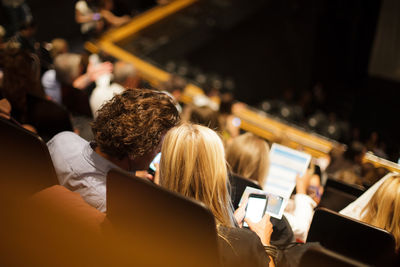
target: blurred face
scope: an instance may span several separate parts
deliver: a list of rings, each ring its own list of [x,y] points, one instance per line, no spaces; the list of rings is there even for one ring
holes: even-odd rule
[[[307,189],[307,194],[318,204],[321,198],[321,196],[323,192],[323,188],[320,184],[320,179],[318,175],[313,175],[310,179],[309,186]]]

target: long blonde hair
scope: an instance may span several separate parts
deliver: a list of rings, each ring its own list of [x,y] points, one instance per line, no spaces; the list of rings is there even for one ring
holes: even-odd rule
[[[263,186],[268,172],[269,166],[269,146],[267,142],[259,137],[249,132],[237,137],[233,139],[232,143],[229,144],[226,151],[226,159],[231,168],[231,171],[248,179],[254,180],[261,186]]]
[[[396,242],[396,250],[399,251],[400,249],[400,175],[394,175],[386,180],[378,189],[362,212],[364,215],[361,220],[364,222],[371,224],[377,227],[382,228],[392,233],[395,238]]]
[[[224,154],[224,150],[222,142],[219,136],[212,130],[203,126],[186,123],[181,125],[173,128],[166,135],[162,147],[162,155],[160,165],[160,182],[163,187],[202,202],[209,208],[214,215],[218,225],[230,226],[234,226],[227,184],[227,169]]]

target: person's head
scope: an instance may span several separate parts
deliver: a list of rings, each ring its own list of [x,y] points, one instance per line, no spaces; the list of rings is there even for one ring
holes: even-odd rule
[[[80,67],[81,59],[81,55],[77,54],[69,53],[65,53],[58,55],[54,60],[54,65],[56,73],[56,76],[59,82],[66,85],[72,85],[73,81],[79,76],[81,71]]]
[[[56,38],[51,41],[51,47],[50,52],[51,56],[54,60],[58,55],[69,52],[68,51],[68,44],[66,40],[61,38]]]
[[[4,74],[2,92],[3,96],[8,99],[14,108],[22,110],[25,108],[26,96],[27,93],[31,93],[39,96],[43,95],[42,89],[40,85],[40,64],[37,56],[28,52],[17,49],[8,49],[5,53],[2,62],[2,68]]]
[[[366,151],[366,149],[364,145],[362,143],[358,142],[353,142],[348,148],[345,152],[344,157],[349,160],[357,164],[361,164],[363,158]]]
[[[20,24],[19,29],[20,35],[26,38],[32,38],[35,34],[37,29],[37,25],[35,21],[33,20],[29,20],[31,21],[26,21]]]
[[[98,116],[92,124],[92,130],[94,135],[94,139],[101,152],[105,154],[109,157],[121,161],[125,159],[129,160],[129,169],[134,170],[146,170],[154,156],[159,152],[163,137],[169,129],[175,126],[180,120],[178,112],[169,96],[156,91],[145,89],[128,89],[121,94],[116,96],[111,100],[102,106],[98,112]]]
[[[206,106],[198,106],[194,105],[191,110],[189,121],[193,123],[200,124],[208,127],[214,130],[219,131],[220,129],[218,117],[219,113],[211,108],[212,107]]]
[[[133,65],[122,61],[119,61],[114,64],[113,73],[113,77],[114,75],[113,81],[123,86],[127,84],[128,83],[130,79],[132,79],[136,77],[137,71]]]
[[[224,155],[224,148],[221,140],[217,133],[206,127],[199,125],[185,123],[172,129],[166,134],[162,148],[162,155],[160,165],[160,182],[163,187],[202,202],[211,210],[215,217],[217,224],[221,224],[227,226],[233,226],[233,222],[230,210],[230,198],[227,185],[227,170]]]
[[[172,74],[169,79],[165,82],[161,83],[158,87],[160,91],[166,91],[172,95],[173,95],[178,102],[187,84],[187,81],[183,78],[177,75]]]
[[[231,171],[248,179],[254,180],[261,186],[263,186],[269,169],[269,146],[267,142],[261,138],[249,132],[248,132],[233,139],[226,149],[226,159],[231,168]]]
[[[400,251],[400,175],[393,175],[386,180],[379,188],[373,196],[363,211],[362,221],[373,225],[377,227],[382,228],[392,233],[395,238],[396,242],[396,248],[399,253]]]

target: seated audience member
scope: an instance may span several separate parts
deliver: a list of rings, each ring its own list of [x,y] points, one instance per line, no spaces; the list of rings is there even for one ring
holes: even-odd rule
[[[103,104],[112,99],[114,95],[122,93],[126,88],[137,88],[139,80],[138,80],[136,75],[137,73],[135,67],[131,64],[121,61],[114,64],[113,75],[113,82],[111,85],[105,84],[104,85],[100,84],[94,89],[89,100],[94,119],[97,115],[97,112]]]
[[[112,0],[101,0],[100,3],[100,13],[103,18],[105,22],[105,27],[118,27],[129,22],[130,18],[131,17],[127,15],[119,16],[116,15],[114,9],[114,1]]]
[[[26,22],[32,21],[33,17],[29,6],[25,0],[12,1],[2,0],[0,5],[1,7],[1,14],[2,16],[1,21],[5,23],[4,27],[5,25],[7,32],[7,37],[14,35],[18,30],[20,25]]]
[[[55,80],[48,80],[47,83],[53,86],[46,87],[46,91],[54,91],[61,95],[62,102],[72,113],[90,116],[92,115],[89,104],[89,90],[85,90],[100,77],[103,75],[111,73],[112,69],[112,64],[109,62],[94,64],[89,61],[86,69],[84,57],[78,54],[64,53],[55,58],[54,62],[55,74]]]
[[[68,52],[69,48],[68,44],[66,40],[61,38],[56,38],[52,40],[50,44],[50,49],[49,49],[52,59],[54,60],[58,55],[63,54]]]
[[[207,105],[190,105],[192,106],[187,106],[187,108],[184,112],[186,117],[187,117],[190,122],[202,125],[210,128],[218,132],[220,128],[218,118],[218,112]],[[188,113],[188,118],[187,116]]]
[[[7,119],[5,120],[9,120],[12,122],[16,125],[24,128],[29,131],[34,132],[32,133],[37,133],[37,131],[32,125],[26,124],[21,124],[13,118],[11,116],[11,112],[12,108],[10,102],[5,98],[4,98],[0,100],[0,118]]]
[[[42,74],[41,82],[47,97],[51,100],[59,104],[62,104],[61,86],[59,82],[56,77],[56,72],[53,67]],[[63,39],[57,38],[52,40],[52,41],[49,45],[49,49],[52,61],[53,63],[57,56],[68,52],[68,43]]]
[[[261,188],[264,187],[265,181],[268,173],[269,165],[269,147],[266,141],[258,137],[251,133],[245,133],[233,139],[226,149],[226,159],[230,166],[233,173],[256,182]],[[311,176],[307,175],[301,178],[298,178],[297,183],[298,189],[297,194],[294,195],[294,199],[289,201],[290,202],[285,211],[284,216],[280,221],[273,218],[272,222],[274,226],[282,229],[291,228],[290,231],[293,231],[294,236],[297,240],[304,241],[306,237],[312,218],[314,209],[319,201],[319,197],[322,192],[322,188],[319,183],[319,177],[314,175],[310,183]],[[310,196],[312,192],[307,193],[309,189],[314,189],[318,196],[314,199]],[[235,192],[234,195],[240,195],[244,192]],[[273,236],[273,242],[277,239]]]
[[[103,30],[104,26],[104,22],[100,13],[100,8],[96,1],[92,0],[78,0],[75,5],[75,20],[80,26],[81,32],[84,36],[89,37],[93,35],[95,36]]]
[[[362,164],[362,181],[364,187],[367,188],[371,187],[374,184],[381,178],[383,177],[390,172],[390,171],[383,167],[375,167],[372,163],[366,162]]]
[[[26,21],[19,25],[19,29],[16,33],[10,40],[11,42],[16,43],[21,50],[26,50],[29,52],[33,53],[37,52],[39,47],[39,43],[37,43],[34,37],[36,33],[37,29],[37,25],[35,21],[31,20],[32,21]]]
[[[221,127],[221,133],[225,146],[229,145],[235,137],[239,136],[240,130],[241,120],[234,115],[233,114],[234,111],[238,112],[245,107],[245,103],[234,103],[234,95],[230,92],[224,92],[220,95],[219,118],[219,123]]]
[[[72,132],[64,132],[57,135],[47,144],[60,184],[75,192],[80,193],[84,200],[94,207],[104,212],[106,211],[106,174],[112,168],[120,168],[132,172],[136,172],[136,176],[152,178],[146,171],[138,172],[142,170],[147,170],[151,161],[160,150],[163,137],[167,131],[178,123],[179,115],[170,97],[160,92],[144,89],[130,89],[116,96],[99,110],[98,116],[92,124],[92,129],[94,136],[94,142],[88,142]]]
[[[323,190],[323,188],[320,184],[320,177],[315,174],[306,173],[303,177],[297,177],[296,184],[296,194],[294,194],[293,199],[290,199],[286,208],[285,209],[284,214],[288,221],[293,231],[294,235],[297,240],[301,242],[305,242],[307,238],[308,231],[312,221],[314,210],[317,206],[320,200]]]
[[[398,254],[400,251],[400,175],[393,175],[385,180],[367,204],[362,211],[361,221],[368,223],[375,226],[386,230],[392,233],[395,239],[396,243],[396,250]]]
[[[363,212],[365,212],[365,208],[368,204],[375,193],[385,181],[391,177],[396,175],[396,173],[389,173],[382,178],[378,181],[353,202],[339,212],[340,213],[355,219],[360,220],[364,216]]]
[[[269,146],[267,142],[261,138],[249,132],[248,132],[233,139],[226,149],[226,159],[233,173],[237,174],[254,182],[263,187],[268,173],[269,165]]]
[[[48,140],[60,131],[72,130],[72,126],[67,112],[61,107],[45,99],[43,90],[40,85],[39,73],[40,71],[40,65],[37,57],[33,54],[19,50],[11,49],[5,52],[3,60],[3,68],[4,74],[3,85],[0,91],[3,97],[7,99],[11,105],[11,117],[23,125],[31,125],[27,129],[38,133],[44,140]]]
[[[181,98],[183,94],[185,88],[187,84],[187,81],[183,78],[177,75],[172,74],[168,81],[161,83],[158,87],[159,90],[168,94],[175,100],[177,109],[181,113],[183,110],[179,102],[181,102]]]
[[[330,153],[331,161],[329,165],[326,170],[327,174],[331,177],[345,182],[358,184],[362,184],[361,175],[361,171],[362,159],[366,151],[364,146],[359,142],[353,143],[343,154],[341,151],[337,151],[333,149]]]
[[[270,260],[263,246],[269,246],[272,229],[272,225],[269,220],[269,216],[265,215],[261,221],[257,223],[245,220],[257,235],[250,231],[235,227],[236,223],[230,207],[230,197],[228,191],[227,171],[222,141],[216,133],[207,127],[185,123],[172,129],[166,134],[162,147],[162,155],[160,165],[160,182],[161,186],[190,198],[203,202],[214,214],[217,227],[219,245],[223,266],[264,266],[275,265]],[[244,208],[238,214],[238,224],[241,225],[244,215]]]

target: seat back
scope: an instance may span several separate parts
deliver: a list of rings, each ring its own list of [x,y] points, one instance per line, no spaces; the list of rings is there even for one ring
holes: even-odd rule
[[[66,131],[73,131],[73,128],[71,120],[69,111],[60,105],[52,101],[46,99],[42,99],[37,97],[31,96],[36,101],[32,101],[29,116],[30,120],[35,122],[35,127],[38,133],[43,139],[46,142],[50,140],[53,136],[61,132]]]
[[[45,188],[58,184],[57,177],[46,145],[38,136],[11,122],[4,119],[0,119],[0,167],[1,171],[0,180],[0,193],[1,197],[12,197],[16,200],[21,197],[28,196]]]
[[[218,266],[219,262],[215,221],[212,213],[201,204],[188,199],[155,185],[149,181],[131,176],[122,170],[111,170],[107,176],[107,217],[111,223],[118,240],[112,247],[112,252],[116,253],[121,265],[131,264],[135,266]]]
[[[319,208],[315,211],[306,242],[319,242],[323,247],[368,264],[378,266],[391,266],[395,258],[395,240],[392,234],[387,231],[359,221],[353,219],[330,210],[323,208]]]
[[[300,262],[299,267],[317,267],[321,266],[328,267],[365,267],[370,266],[360,262],[329,250],[322,247],[312,247],[307,250],[302,256]]]
[[[362,195],[365,191],[364,187],[363,187],[359,185],[346,183],[347,182],[342,181],[332,178],[328,178],[326,184],[327,187],[329,187],[337,189],[341,191],[352,195],[358,197]]]
[[[324,193],[321,198],[319,205],[319,207],[324,207],[334,211],[339,211],[344,208],[349,204],[359,197],[365,190],[361,187],[356,185],[352,185],[347,183],[330,178],[328,178],[327,182],[324,189]]]
[[[241,198],[244,191],[247,186],[259,189],[262,189],[259,185],[250,180],[235,174],[230,174],[229,177],[231,190],[230,191],[231,199],[233,206],[235,210],[237,209]]]

